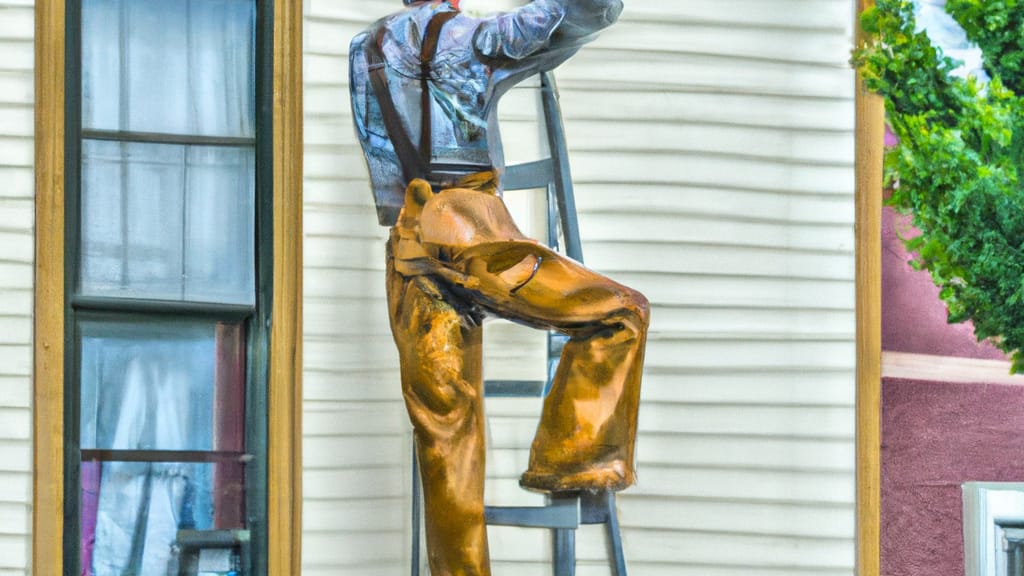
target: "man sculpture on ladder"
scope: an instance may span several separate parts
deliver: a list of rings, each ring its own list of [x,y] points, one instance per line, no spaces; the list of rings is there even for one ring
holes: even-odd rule
[[[392,226],[387,249],[387,295],[392,331],[400,356],[403,393],[413,426],[422,478],[429,563],[434,576],[490,574],[483,501],[485,448],[481,368],[481,321],[488,314],[568,335],[531,449],[529,467],[519,482],[524,488],[547,492],[621,490],[634,483],[634,452],[640,384],[649,313],[647,301],[640,293],[614,282],[522,235],[501,198],[504,162],[497,126],[497,101],[514,83],[564,62],[600,30],[615,22],[622,8],[621,0],[535,0],[512,11],[480,19],[461,14],[456,0],[405,0],[406,8],[375,23],[353,40],[350,52],[350,84],[355,124],[368,163],[380,224]]]

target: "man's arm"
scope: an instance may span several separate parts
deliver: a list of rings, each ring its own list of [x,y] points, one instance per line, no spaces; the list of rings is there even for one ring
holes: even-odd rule
[[[553,67],[571,55],[580,46],[588,41],[599,31],[615,22],[622,10],[622,0],[536,0],[517,9],[485,19],[478,30],[474,42],[477,51],[486,57],[500,59],[522,60],[542,54],[564,53],[564,57],[546,62],[545,68]]]

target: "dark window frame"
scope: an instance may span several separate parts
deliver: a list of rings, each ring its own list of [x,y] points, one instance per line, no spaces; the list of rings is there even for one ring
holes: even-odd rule
[[[255,138],[247,139],[166,136],[141,133],[83,130],[81,123],[82,66],[81,61],[81,0],[70,0],[65,4],[64,194],[64,349],[63,527],[63,574],[70,576],[81,575],[81,463],[86,460],[123,461],[143,461],[157,456],[170,457],[169,461],[192,461],[204,455],[191,453],[159,454],[155,451],[119,453],[80,450],[80,371],[78,322],[83,314],[91,318],[136,318],[143,322],[171,316],[197,320],[246,318],[246,451],[251,455],[246,468],[246,510],[251,556],[247,563],[254,574],[267,574],[268,558],[268,428],[270,332],[274,281],[274,189],[274,131],[274,0],[256,0],[255,45]],[[185,144],[255,144],[255,306],[77,296],[79,269],[82,139],[87,137],[130,142],[162,141]],[[223,457],[214,452],[206,453],[211,458]]]

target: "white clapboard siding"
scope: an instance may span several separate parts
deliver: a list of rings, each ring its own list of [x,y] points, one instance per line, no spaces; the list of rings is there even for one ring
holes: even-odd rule
[[[851,576],[854,556],[854,433],[853,78],[846,63],[851,42],[853,0],[627,0],[622,20],[557,72],[576,191],[586,264],[646,293],[653,306],[638,439],[639,485],[620,496],[619,508],[630,573],[642,576]],[[305,0],[304,512],[303,574],[373,576],[405,572],[409,557],[409,429],[399,388],[397,360],[387,323],[383,284],[383,229],[378,227],[348,104],[347,55],[349,39],[370,22],[398,7],[398,0]],[[539,407],[537,400],[489,401],[488,502],[534,504],[541,497],[519,490],[515,480],[525,465]],[[490,377],[537,378],[544,374],[544,335],[496,321],[485,328],[485,369]],[[549,537],[542,531],[490,528],[495,575],[549,575]],[[534,158],[537,146],[534,94],[527,88],[513,90],[502,104],[503,134],[512,161]],[[579,534],[579,575],[607,575],[600,530],[589,526]],[[515,192],[507,197],[515,213],[536,236],[537,197]],[[467,7],[514,0],[462,0]]]
[[[33,72],[34,60],[33,48],[34,9],[31,0],[0,0],[0,180],[3,184],[0,188],[0,576],[23,576],[29,573],[31,514],[31,466],[32,460],[31,389],[34,234],[33,176],[34,150]]]

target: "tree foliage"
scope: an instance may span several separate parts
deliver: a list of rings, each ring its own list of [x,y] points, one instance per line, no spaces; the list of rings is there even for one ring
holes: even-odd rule
[[[1024,370],[1024,208],[1024,191],[1019,180],[1024,142],[1024,102],[1016,95],[1024,92],[1024,4],[1013,0],[948,0],[946,10],[962,25],[971,41],[982,48],[985,71],[992,80],[986,84],[949,75],[958,65],[932,45],[924,31],[915,31],[914,12],[910,0],[877,0],[876,6],[864,12],[860,23],[870,38],[854,52],[854,61],[868,87],[885,98],[888,121],[900,144],[886,152],[886,183],[893,191],[889,204],[910,215],[921,234],[904,242],[915,256],[914,265],[929,271],[947,305],[951,322],[973,321],[978,339],[989,338],[1013,357],[1015,372]]]

